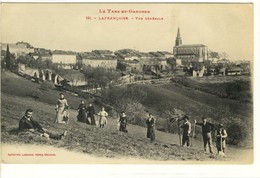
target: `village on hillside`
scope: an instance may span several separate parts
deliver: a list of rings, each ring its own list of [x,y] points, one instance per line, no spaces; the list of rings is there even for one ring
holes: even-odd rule
[[[227,76],[250,75],[251,71],[251,67],[250,60],[246,59],[242,61],[228,60],[228,53],[222,52],[222,53],[209,50],[207,46],[203,44],[182,44],[182,38],[178,27],[174,48],[171,52],[165,51],[143,52],[131,49],[122,49],[114,51],[106,50],[93,50],[89,52],[79,52],[59,50],[52,50],[44,48],[33,47],[30,43],[26,42],[8,43],[2,43],[1,48],[1,63],[2,69],[8,68],[20,75],[30,77],[37,82],[41,82],[46,80],[53,81],[54,84],[59,85],[67,84],[73,86],[88,86],[90,83],[84,71],[97,68],[101,70],[117,72],[120,76],[116,79],[117,84],[126,84],[135,82],[146,81],[153,83],[152,79],[159,79],[175,77],[175,76],[182,77]],[[100,84],[91,85],[91,87],[86,87],[87,89],[100,88]],[[114,78],[110,81],[105,81],[107,86]],[[76,74],[71,77],[70,73]]]
[[[253,58],[253,8],[251,4],[208,5],[204,4],[160,3],[149,4],[83,3],[72,4],[60,3],[38,3],[18,4],[7,3],[4,8],[3,28],[1,47],[1,125],[2,160],[8,163],[30,163],[34,161],[44,163],[70,163],[99,164],[101,159],[107,159],[107,163],[132,163],[142,163],[142,159],[148,163],[199,164],[238,164],[252,164],[254,160],[255,142],[254,127]],[[90,157],[101,158],[91,162]],[[80,156],[73,158],[72,154]]]

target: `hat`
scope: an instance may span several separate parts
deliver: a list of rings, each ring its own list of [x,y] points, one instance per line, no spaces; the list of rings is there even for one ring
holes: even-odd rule
[[[188,119],[189,121],[189,117],[186,115],[184,115],[183,119]]]
[[[223,128],[224,127],[223,124],[219,124],[219,126],[218,124],[219,128]]]

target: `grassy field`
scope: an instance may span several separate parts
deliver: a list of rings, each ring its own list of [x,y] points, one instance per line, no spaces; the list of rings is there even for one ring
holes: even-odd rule
[[[191,160],[196,161],[209,160],[225,160],[230,159],[229,157],[225,158],[218,157],[217,155],[205,154],[202,150],[182,148],[177,145],[178,143],[177,136],[173,136],[169,134],[157,131],[157,143],[152,143],[147,139],[145,137],[146,129],[142,127],[130,125],[129,128],[129,134],[125,135],[118,135],[116,129],[116,120],[111,118],[110,119],[108,125],[103,129],[96,128],[76,121],[76,110],[70,110],[71,120],[68,125],[62,125],[54,124],[55,113],[52,105],[46,104],[41,102],[37,102],[33,99],[20,97],[7,94],[2,94],[2,142],[10,144],[22,143],[31,144],[38,144],[49,145],[60,148],[65,148],[69,150],[91,154],[102,157],[117,158],[123,157],[142,158],[154,160]],[[51,140],[41,137],[21,134],[17,135],[12,135],[7,132],[18,127],[19,119],[23,116],[24,112],[27,108],[32,108],[34,111],[34,118],[45,128],[54,133],[62,133],[66,128],[68,131],[68,136],[62,141]],[[168,139],[168,143],[164,143],[167,142],[166,136]],[[169,139],[171,140],[169,144]]]
[[[209,121],[217,125],[217,124],[222,123],[229,127],[233,122],[242,123],[240,128],[241,132],[245,133],[248,137],[239,141],[232,140],[235,138],[242,138],[239,136],[229,137],[232,144],[237,144],[241,146],[252,146],[253,136],[253,104],[250,102],[243,102],[233,99],[220,97],[213,92],[221,92],[221,90],[225,90],[225,86],[230,84],[231,85],[238,82],[240,86],[244,84],[239,82],[237,77],[225,79],[227,78],[215,77],[217,78],[212,79],[213,85],[209,82],[208,84],[205,80],[199,82],[195,79],[183,78],[184,83],[190,82],[189,85],[185,85],[181,82],[164,83],[148,85],[140,84],[132,84],[131,89],[138,91],[144,91],[145,97],[140,101],[147,111],[152,113],[156,117],[158,129],[162,130],[169,131],[169,127],[167,127],[167,119],[173,116],[164,113],[174,108],[182,111],[190,117],[193,123],[195,119],[200,122],[202,117],[210,118]],[[116,88],[115,91],[127,91],[127,87]],[[246,86],[242,91],[248,92],[250,88]],[[242,81],[249,82],[249,78],[242,78]],[[196,135],[200,136],[200,129],[197,129]],[[205,92],[211,88],[212,92]],[[231,129],[235,128],[235,126],[232,128],[228,128],[231,134]],[[215,89],[215,84],[220,86]],[[176,133],[177,129],[171,131]],[[221,84],[220,79],[224,79]],[[200,87],[200,89],[196,89],[196,87]]]
[[[188,114],[193,119],[201,120],[202,117],[210,117],[216,121],[216,122],[223,117],[235,116],[240,118],[248,124],[252,124],[253,105],[250,103],[241,103],[237,101],[229,99],[220,98],[212,94],[206,93],[198,90],[194,90],[187,87],[176,84],[164,84],[162,85],[151,85],[143,86],[142,89],[147,92],[147,96],[143,102],[144,105],[148,107],[152,110],[159,115],[165,107],[164,108],[165,104],[169,104],[173,107],[181,110]]]
[[[102,157],[115,158],[127,157],[154,160],[169,160],[180,161],[184,160],[197,161],[223,161],[236,159],[237,155],[241,155],[241,149],[233,148],[228,148],[228,157],[223,158],[215,154],[211,155],[203,152],[201,147],[202,143],[198,140],[194,140],[194,144],[192,149],[183,148],[178,146],[178,135],[156,131],[156,143],[151,143],[146,137],[146,129],[142,127],[133,125],[128,126],[129,133],[126,135],[118,135],[116,129],[116,118],[109,118],[109,122],[103,130],[95,127],[80,123],[76,121],[76,110],[74,110],[78,105],[81,98],[68,94],[65,95],[71,105],[76,107],[71,107],[70,112],[71,122],[67,125],[54,124],[55,114],[54,105],[56,102],[59,91],[50,90],[42,93],[38,99],[34,99],[28,94],[39,87],[39,85],[20,77],[10,73],[2,73],[1,110],[1,116],[2,142],[8,144],[15,144],[19,143],[47,145]],[[170,100],[178,108],[195,113],[194,116],[201,117],[201,108],[207,107],[204,112],[207,114],[214,111],[214,104],[197,101],[200,91],[196,91],[194,98],[186,93],[188,89],[179,88],[179,86],[163,85],[159,86],[151,85],[144,88],[151,97],[148,98],[144,101],[147,106],[155,110],[157,104],[166,100]],[[64,140],[59,141],[53,140],[49,140],[43,137],[19,134],[15,135],[10,134],[9,131],[18,127],[18,123],[27,108],[32,108],[34,111],[34,118],[45,128],[55,133],[61,133],[67,128],[68,134]],[[209,95],[209,101],[215,96]],[[162,95],[155,95],[154,92],[158,92]],[[86,101],[91,101],[94,99],[90,98]],[[229,101],[232,106],[234,101]],[[206,93],[201,93],[202,97]]]

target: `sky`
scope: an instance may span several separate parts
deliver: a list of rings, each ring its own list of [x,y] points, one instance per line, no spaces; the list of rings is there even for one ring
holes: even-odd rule
[[[1,7],[2,19],[2,27],[1,34],[2,42],[13,43],[20,41],[24,41],[28,42],[35,47],[41,47],[53,50],[57,49],[77,51],[77,52],[90,51],[96,49],[102,49],[115,50],[127,48],[145,52],[154,51],[167,51],[172,52],[175,42],[178,27],[179,26],[183,44],[206,44],[210,50],[220,52],[226,52],[231,60],[253,60],[253,4],[194,4],[154,3],[132,4],[120,3],[122,4],[110,3],[105,4],[99,3],[69,3],[65,4],[29,3],[3,3]],[[98,20],[105,17],[128,17],[130,20]],[[139,10],[150,11],[150,13],[122,13],[121,10]],[[164,18],[162,20],[144,20],[148,17]],[[116,10],[121,13],[108,13],[108,9]],[[136,17],[143,17],[143,20],[135,20]],[[91,20],[87,20],[86,17],[91,17]],[[104,10],[107,13],[99,13]]]

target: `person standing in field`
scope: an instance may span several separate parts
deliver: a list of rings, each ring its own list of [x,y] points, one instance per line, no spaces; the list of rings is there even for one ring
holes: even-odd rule
[[[190,147],[190,139],[191,127],[191,123],[189,121],[188,115],[187,117],[186,115],[183,117],[184,121],[183,125],[181,127],[183,130],[182,142],[182,146],[185,146],[185,143],[187,143],[187,147]]]
[[[204,151],[206,151],[206,149],[207,145],[208,145],[210,153],[213,153],[212,148],[212,138],[211,134],[213,129],[214,129],[214,125],[208,122],[207,123],[207,119],[203,117],[202,119],[202,123],[197,123],[197,122],[195,119],[195,124],[201,126],[202,128],[202,133],[204,145]]]
[[[217,135],[216,136],[217,140],[216,141],[216,145],[218,153],[218,154],[222,151],[224,153],[225,153],[226,143],[226,139],[228,135],[225,129],[224,128],[223,124],[219,124],[217,131]]]
[[[84,100],[81,100],[81,104],[80,102],[78,109],[78,114],[77,118],[79,122],[87,123],[86,108],[86,104],[85,106]]]
[[[147,138],[151,138],[150,139],[152,143],[155,139],[155,120],[150,112],[147,121],[146,119],[147,129]]]
[[[107,124],[107,119],[108,113],[106,112],[104,107],[102,107],[102,109],[98,114],[100,118],[99,119],[99,126],[100,128],[104,128],[104,125]]]
[[[67,123],[66,120],[63,120],[68,117],[68,114],[66,110],[67,110],[69,106],[66,99],[64,98],[64,94],[62,93],[59,94],[60,97],[57,102],[55,110],[56,110],[56,118],[55,123]]]
[[[86,113],[87,111],[87,116],[89,123],[89,124],[94,125],[96,124],[95,119],[95,111],[94,106],[90,103],[88,107],[87,108]]]
[[[119,125],[120,123],[119,128],[119,132],[122,132],[127,133],[128,132],[127,129],[127,117],[124,111],[122,111],[121,114],[119,121]]]

